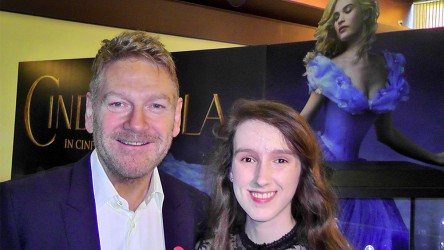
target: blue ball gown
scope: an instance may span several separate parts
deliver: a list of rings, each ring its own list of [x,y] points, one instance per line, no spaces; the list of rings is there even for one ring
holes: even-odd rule
[[[325,96],[328,99],[325,106],[325,122],[323,130],[317,133],[318,139],[323,151],[325,160],[330,161],[359,161],[359,150],[363,139],[380,114],[393,111],[398,103],[408,99],[409,87],[403,73],[404,71],[405,59],[403,55],[385,51],[384,54],[388,76],[386,86],[382,88],[370,99],[352,84],[351,80],[340,67],[336,65],[328,58],[320,54],[316,55],[307,65],[306,73],[308,81],[309,90]],[[395,202],[391,199],[340,199],[340,207],[338,215],[339,227],[355,249],[364,249],[370,245],[376,250],[395,249],[408,249],[409,233],[396,206]]]

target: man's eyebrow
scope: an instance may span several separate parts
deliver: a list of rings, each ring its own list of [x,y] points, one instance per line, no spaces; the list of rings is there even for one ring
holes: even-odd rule
[[[169,102],[171,102],[171,98],[168,95],[164,94],[150,94],[147,98],[147,100],[151,100],[149,101],[156,100],[166,100]],[[103,96],[103,100],[104,99],[115,96],[116,97],[118,97],[125,98],[125,94],[120,93],[113,91],[111,91],[107,93]]]
[[[150,95],[147,99],[151,101],[156,100],[167,100],[167,102],[172,103],[172,100],[168,95],[164,94],[152,94],[154,95]]]
[[[111,91],[107,93],[102,97],[105,99],[111,96],[123,97],[123,95],[113,91]]]

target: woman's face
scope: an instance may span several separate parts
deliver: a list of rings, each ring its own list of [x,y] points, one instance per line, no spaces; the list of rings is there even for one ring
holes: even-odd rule
[[[231,174],[234,192],[237,200],[247,214],[247,223],[252,222],[272,222],[271,225],[276,225],[283,226],[294,221],[291,214],[291,202],[295,194],[298,185],[301,169],[301,163],[298,156],[289,148],[283,135],[278,129],[266,123],[256,120],[247,120],[238,126],[234,137],[233,146],[233,154]]]
[[[364,17],[357,0],[338,0],[335,7],[333,15],[334,17],[334,26],[336,33],[338,37],[342,42],[351,43],[357,40],[362,32],[363,27]]]

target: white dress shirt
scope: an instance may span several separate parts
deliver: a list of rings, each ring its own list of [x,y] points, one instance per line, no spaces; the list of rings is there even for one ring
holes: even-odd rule
[[[91,154],[91,167],[95,202],[97,215],[101,249],[106,250],[118,249],[123,250],[148,249],[165,250],[162,210],[164,195],[157,167],[153,171],[149,189],[145,198],[139,206],[134,212],[129,210],[129,206],[127,201],[119,195],[106,174],[98,158],[96,150]]]

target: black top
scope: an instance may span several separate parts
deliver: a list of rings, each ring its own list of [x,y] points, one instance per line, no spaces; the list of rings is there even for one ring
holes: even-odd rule
[[[244,231],[234,235],[230,235],[231,249],[236,250],[306,250],[307,248],[298,231],[296,225],[291,231],[279,239],[271,243],[257,244],[250,240]],[[200,250],[211,249],[212,243],[212,239],[202,241],[197,244],[196,249]]]

